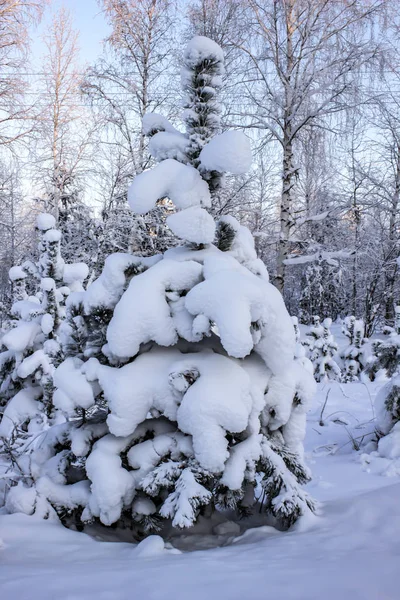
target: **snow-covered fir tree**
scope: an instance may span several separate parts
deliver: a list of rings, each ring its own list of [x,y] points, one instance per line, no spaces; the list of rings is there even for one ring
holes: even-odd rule
[[[55,227],[55,220],[52,215],[44,213],[38,216],[37,225],[39,236],[39,258],[37,264],[29,265],[30,273],[25,267],[16,266],[10,269],[10,278],[13,289],[13,302],[8,329],[1,338],[0,369],[0,395],[3,415],[0,424],[0,444],[11,462],[13,469],[24,481],[31,476],[22,467],[27,456],[21,455],[21,462],[16,457],[32,434],[49,426],[54,420],[53,399],[54,388],[53,379],[54,371],[64,358],[59,337],[60,327],[65,314],[65,300],[71,291],[83,290],[82,284],[88,273],[88,267],[84,263],[65,264],[60,252],[61,233]],[[28,278],[35,278],[30,287],[36,287],[36,295],[27,296],[25,283]]]
[[[394,459],[399,458],[400,436],[400,373],[398,369],[385,385],[379,390],[375,400],[376,423],[377,437],[377,449],[381,457],[388,459]]]
[[[349,316],[344,319],[342,331],[349,341],[349,345],[341,352],[341,358],[343,359],[344,365],[342,372],[342,379],[345,383],[357,381],[366,364],[365,350],[364,346],[365,342],[364,333],[365,335],[365,327],[362,319],[357,319],[353,316]]]
[[[301,334],[298,319],[295,315],[291,317],[295,333],[296,346],[295,355],[295,359],[302,364],[303,367],[313,375],[314,369],[313,365],[311,361],[307,356],[307,344],[303,344],[301,338]]]
[[[29,449],[29,472],[22,483],[10,491],[7,502],[9,510],[22,510],[60,517],[67,525],[73,519],[79,526],[95,519],[106,525],[130,525],[138,537],[160,529],[192,527],[205,513],[210,524],[215,513],[229,507],[240,517],[256,509],[265,512],[284,529],[315,506],[301,485],[311,478],[302,454],[306,411],[315,389],[313,376],[296,355],[296,339],[293,324],[278,290],[269,281],[265,266],[256,256],[252,234],[232,217],[223,217],[217,224],[209,213],[211,198],[209,183],[200,173],[233,171],[248,162],[249,146],[243,134],[217,136],[206,142],[198,157],[199,169],[170,157],[181,152],[184,135],[165,130],[155,134],[158,149],[165,142],[169,150],[156,167],[137,176],[129,188],[129,203],[134,213],[147,214],[156,208],[158,200],[168,197],[177,211],[169,216],[166,223],[183,244],[160,255],[145,257],[116,252],[106,259],[102,275],[85,290],[72,293],[66,302],[69,316],[63,330],[67,358],[54,371],[53,424]],[[184,55],[193,57],[193,64],[212,65],[221,60],[222,50],[207,38],[197,37],[190,42]],[[261,499],[256,492],[258,482],[263,490]],[[192,109],[203,111],[201,102]]]
[[[85,262],[91,271],[97,259],[100,229],[98,220],[94,218],[91,208],[83,201],[83,190],[76,177],[65,165],[60,164],[51,176],[51,184],[42,197],[36,198],[36,202],[42,210],[55,216],[57,229],[61,232],[61,250],[64,260],[69,263]]]
[[[372,355],[369,359],[365,370],[372,382],[381,370],[386,376],[390,378],[397,374],[400,368],[400,305],[395,306],[395,322],[394,327],[386,327],[384,331],[388,339],[381,339],[377,340],[372,343]]]
[[[309,258],[309,262],[304,270],[302,278],[302,290],[299,302],[301,322],[308,324],[312,322],[312,316],[317,314],[322,318],[326,318],[331,315],[335,321],[340,314],[343,306],[343,295],[342,271],[338,261],[330,257],[328,252],[318,250],[308,257],[300,257],[298,263]]]
[[[329,318],[325,318],[321,324],[319,316],[314,316],[312,325],[306,335],[310,338],[307,344],[309,351],[309,357],[314,367],[314,376],[317,382],[324,381],[328,379],[332,379],[341,380],[341,370],[334,358],[338,350],[338,346],[330,329],[333,321]]]

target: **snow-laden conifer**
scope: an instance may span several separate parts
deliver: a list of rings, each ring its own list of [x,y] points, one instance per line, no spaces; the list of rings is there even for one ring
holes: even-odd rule
[[[397,374],[400,368],[400,306],[395,306],[395,322],[394,327],[386,327],[384,332],[388,339],[378,339],[372,343],[372,354],[366,367],[366,371],[372,381],[374,380],[378,373],[380,371],[390,378]]]
[[[34,505],[43,513],[58,515],[65,523],[98,520],[105,525],[129,525],[141,536],[169,525],[178,528],[192,527],[203,513],[211,520],[214,512],[232,508],[239,517],[255,510],[267,512],[281,527],[290,527],[298,517],[313,509],[313,502],[301,486],[311,478],[302,454],[306,411],[316,387],[310,370],[298,354],[293,324],[278,290],[269,282],[265,265],[257,258],[251,233],[228,215],[216,223],[208,211],[211,201],[208,172],[223,173],[225,168],[243,168],[248,162],[248,144],[243,134],[205,139],[199,158],[206,157],[207,170],[196,169],[189,160],[182,160],[184,146],[180,135],[162,117],[145,118],[146,129],[153,125],[153,136],[164,134],[162,143],[170,149],[153,169],[137,176],[129,188],[129,201],[133,212],[150,215],[161,198],[169,197],[176,210],[167,220],[172,231],[182,239],[183,245],[151,257],[114,253],[107,258],[102,274],[84,291],[73,292],[67,300],[68,317],[63,329],[66,357],[53,374],[55,415],[52,426],[29,453]],[[184,55],[200,47],[216,55],[215,43],[194,38]],[[209,66],[214,77],[214,61],[204,61],[204,70]],[[234,140],[235,148],[224,154],[229,140]],[[201,102],[193,104],[193,111],[204,109]],[[260,484],[263,491],[261,498],[255,488]]]
[[[349,316],[344,319],[342,331],[349,341],[349,345],[341,352],[341,358],[343,359],[344,365],[342,372],[342,381],[346,383],[351,382],[358,381],[361,373],[365,367],[366,361],[364,345],[366,341],[364,337],[365,331],[364,323],[362,319],[357,319],[353,316]]]
[[[324,381],[327,379],[332,379],[341,380],[341,370],[334,358],[338,350],[338,346],[330,329],[333,321],[328,317],[321,323],[319,316],[314,316],[312,325],[307,333],[309,340],[304,343],[308,346],[308,350],[309,357],[314,367],[314,376],[317,382]]]

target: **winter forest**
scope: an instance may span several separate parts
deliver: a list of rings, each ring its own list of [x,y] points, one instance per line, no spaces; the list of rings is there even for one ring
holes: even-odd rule
[[[6,600],[128,600],[196,600],[213,599],[290,600],[397,600],[400,510],[400,8],[398,0],[80,0],[0,0],[0,598]],[[87,26],[104,31],[96,56],[89,51]]]

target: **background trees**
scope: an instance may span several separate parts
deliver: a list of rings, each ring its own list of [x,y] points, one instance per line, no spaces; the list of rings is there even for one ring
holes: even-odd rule
[[[182,63],[182,48],[175,44],[176,34],[184,38],[197,34],[211,36],[225,51],[225,66],[219,132],[231,127],[244,130],[251,140],[253,149],[253,170],[246,175],[227,175],[224,189],[213,198],[213,211],[215,215],[234,214],[254,232],[257,251],[267,265],[272,279],[283,292],[290,311],[308,321],[315,305],[320,307],[320,318],[342,314],[343,305],[365,322],[367,336],[378,326],[393,323],[393,307],[399,299],[398,268],[399,241],[398,214],[399,180],[399,39],[400,8],[383,0],[332,2],[321,0],[193,0],[182,5],[172,0],[101,0],[98,5],[110,29],[101,54],[94,64],[84,65],[72,16],[64,9],[55,14],[45,37],[43,66],[29,66],[29,34],[35,35],[34,25],[47,2],[0,2],[0,25],[2,29],[0,93],[0,200],[10,216],[10,155],[12,151],[12,177],[20,191],[22,226],[18,248],[22,255],[31,255],[28,214],[41,207],[54,212],[63,235],[63,251],[68,261],[85,260],[93,273],[99,272],[110,249],[132,249],[145,255],[158,241],[155,231],[164,232],[165,211],[161,207],[156,217],[137,218],[127,207],[126,190],[133,176],[152,166],[140,121],[147,112],[160,112],[179,128],[182,94],[172,74]],[[1,254],[8,257],[12,255],[8,217],[2,220]],[[25,71],[41,69],[33,90]],[[313,273],[329,280],[321,294]],[[9,294],[7,275],[3,275],[1,296]]]

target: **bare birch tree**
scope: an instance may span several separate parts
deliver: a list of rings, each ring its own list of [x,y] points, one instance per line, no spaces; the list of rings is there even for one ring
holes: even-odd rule
[[[52,212],[58,218],[63,198],[69,193],[69,189],[74,185],[89,151],[90,133],[88,129],[88,120],[85,116],[80,89],[82,77],[79,71],[79,57],[78,34],[74,28],[71,15],[64,7],[54,17],[49,31],[44,38],[46,53],[44,58],[41,97],[41,115],[36,150],[36,171],[44,188],[46,209]]]
[[[0,0],[0,133],[0,146],[7,146],[19,139],[29,131],[31,127],[32,108],[26,100],[24,94],[26,87],[26,81],[24,77],[29,41],[28,31],[30,26],[39,20],[47,0]]]
[[[172,15],[174,8],[174,0],[98,0],[106,18],[111,27],[111,33],[106,42],[106,53],[97,64],[88,70],[83,88],[97,114],[102,126],[101,135],[105,144],[118,146],[116,153],[123,162],[117,169],[122,176],[131,178],[135,173],[140,173],[149,162],[145,150],[145,139],[141,132],[141,122],[144,114],[158,109],[162,105],[164,109],[168,98],[174,96],[173,90],[166,74],[173,58],[171,49],[173,45],[173,24]]]
[[[237,119],[246,119],[248,126],[273,139],[281,147],[282,167],[282,189],[280,205],[280,227],[277,253],[276,286],[283,291],[285,280],[285,262],[289,255],[291,246],[291,236],[296,223],[293,211],[298,166],[295,159],[295,150],[298,137],[303,129],[312,124],[321,124],[321,119],[344,109],[351,101],[349,97],[354,81],[353,74],[376,55],[377,45],[372,38],[371,21],[385,4],[385,0],[276,0],[246,0],[247,8],[240,47],[247,57],[247,65],[243,80],[248,105],[238,112]]]

